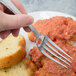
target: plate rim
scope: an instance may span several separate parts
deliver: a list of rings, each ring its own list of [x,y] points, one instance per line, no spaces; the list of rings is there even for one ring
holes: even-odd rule
[[[62,14],[62,17],[64,15],[70,17],[72,17],[75,21],[76,19],[76,17],[70,14],[65,13],[57,11],[37,11],[28,13],[29,15],[33,14],[42,13],[53,13]]]

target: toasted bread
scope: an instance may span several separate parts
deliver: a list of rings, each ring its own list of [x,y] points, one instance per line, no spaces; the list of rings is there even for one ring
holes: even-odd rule
[[[20,35],[17,37],[12,36],[14,35],[9,35],[8,37],[0,42],[0,70],[1,68],[10,67],[12,65],[16,64],[17,63],[23,59],[25,57],[26,53],[25,48],[25,43],[26,45],[24,37]],[[1,75],[0,74],[0,76],[1,76]]]
[[[33,62],[27,58],[24,59],[20,62],[19,63],[8,68],[1,69],[0,72],[0,76],[34,76],[35,74],[35,72],[37,69],[35,65],[34,63],[33,65]]]

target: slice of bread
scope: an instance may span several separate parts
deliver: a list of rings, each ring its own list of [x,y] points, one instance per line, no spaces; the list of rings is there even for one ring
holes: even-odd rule
[[[27,58],[24,59],[20,62],[19,63],[8,68],[1,69],[0,72],[0,76],[34,76],[35,74],[35,72],[37,69],[36,65],[30,60]]]
[[[25,56],[26,55],[25,46],[26,45],[24,37],[20,35],[17,37],[12,36],[14,35],[9,35],[8,37],[0,42],[0,70],[1,68],[10,67],[10,66],[15,64],[22,60]],[[1,75],[0,74],[0,76],[1,76]]]

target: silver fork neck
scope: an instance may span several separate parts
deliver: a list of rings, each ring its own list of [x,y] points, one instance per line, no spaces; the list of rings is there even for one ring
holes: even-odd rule
[[[29,27],[35,35],[36,37],[37,38],[38,38],[40,34],[39,33],[31,24]]]

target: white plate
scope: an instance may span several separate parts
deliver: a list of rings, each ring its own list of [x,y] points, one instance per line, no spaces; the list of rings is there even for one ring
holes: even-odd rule
[[[40,20],[45,19],[47,19],[55,16],[59,16],[72,17],[75,21],[76,19],[76,18],[70,15],[58,12],[48,11],[38,11],[40,12],[36,12],[30,13],[28,14],[34,17],[34,20],[35,22],[40,19]],[[28,34],[29,33],[25,32],[21,27],[20,34],[23,35],[26,41],[26,48],[27,54],[28,54],[30,50],[35,44],[36,43],[31,42],[28,38]]]

